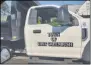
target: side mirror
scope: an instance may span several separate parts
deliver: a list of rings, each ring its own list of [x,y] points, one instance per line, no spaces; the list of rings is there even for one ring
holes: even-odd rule
[[[70,15],[68,11],[68,7],[69,6],[65,5],[61,7],[60,7],[58,15],[58,21],[62,21],[63,24],[69,24],[70,22]]]

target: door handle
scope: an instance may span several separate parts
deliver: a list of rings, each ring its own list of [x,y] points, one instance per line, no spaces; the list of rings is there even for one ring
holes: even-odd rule
[[[33,33],[41,33],[41,30],[33,30]]]

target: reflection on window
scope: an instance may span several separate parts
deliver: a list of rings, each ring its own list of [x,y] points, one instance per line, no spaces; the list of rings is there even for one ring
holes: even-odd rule
[[[7,22],[6,19],[7,21],[7,16],[11,14],[11,1],[6,1],[2,3],[1,6],[1,22]]]

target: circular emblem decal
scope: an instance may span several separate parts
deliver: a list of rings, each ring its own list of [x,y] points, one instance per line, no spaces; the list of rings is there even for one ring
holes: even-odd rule
[[[51,40],[52,42],[56,42],[57,38],[56,37],[52,37]]]

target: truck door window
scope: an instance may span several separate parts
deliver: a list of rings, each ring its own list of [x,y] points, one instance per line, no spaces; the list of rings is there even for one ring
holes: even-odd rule
[[[53,7],[35,8],[35,9],[33,9],[30,12],[28,23],[31,25],[33,24],[48,24],[53,26],[64,26],[65,25],[66,26],[78,25],[78,20],[76,19],[77,18],[71,15],[70,15],[70,13],[66,11],[64,8],[63,10],[60,10],[56,8],[53,8]],[[66,19],[65,19],[66,16]],[[67,19],[67,20],[66,20]]]
[[[56,8],[35,8],[37,9],[32,9],[29,16],[29,24],[51,24],[54,19],[58,19],[57,18],[58,13]]]
[[[41,22],[39,23],[44,24],[49,24],[53,21],[50,19],[54,18],[57,18],[57,14],[58,14],[56,9],[54,8],[40,8],[42,9],[37,9],[37,23]]]

